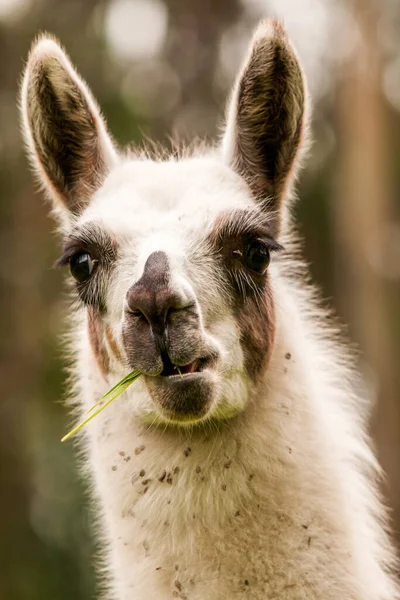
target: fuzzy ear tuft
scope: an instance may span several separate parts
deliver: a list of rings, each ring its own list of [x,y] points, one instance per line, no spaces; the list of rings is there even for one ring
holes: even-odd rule
[[[87,205],[92,195],[101,184],[110,168],[117,160],[117,153],[109,136],[99,110],[87,86],[75,71],[65,53],[53,38],[45,36],[34,43],[28,60],[23,79],[20,103],[23,134],[29,150],[33,167],[37,172],[41,181],[55,202],[57,208],[63,208],[75,215],[79,214]]]
[[[228,110],[226,131],[223,141],[223,157],[248,183],[256,199],[263,203],[272,214],[279,215],[282,200],[294,174],[299,151],[304,142],[306,125],[306,87],[302,71],[296,55],[281,24],[275,20],[269,20],[261,23],[255,32],[248,55],[234,87]],[[275,225],[278,232],[280,218],[275,218]]]

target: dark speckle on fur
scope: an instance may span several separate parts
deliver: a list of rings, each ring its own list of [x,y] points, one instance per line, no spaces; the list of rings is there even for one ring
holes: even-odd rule
[[[165,479],[167,474],[165,470],[164,470],[160,477],[158,479],[161,483],[164,482]]]
[[[117,470],[117,466],[113,465],[112,467],[112,471],[116,471]]]
[[[146,473],[144,469],[142,469],[139,474],[140,477],[144,477]]]
[[[201,468],[202,467],[198,466],[196,468],[196,473],[200,473],[201,472]]]
[[[285,354],[285,358],[286,360],[290,360],[291,358],[291,353],[288,352]]]
[[[189,447],[184,451],[184,454],[187,458],[191,452],[191,448]]]

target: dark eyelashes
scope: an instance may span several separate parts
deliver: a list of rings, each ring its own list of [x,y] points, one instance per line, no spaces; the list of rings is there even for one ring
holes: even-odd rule
[[[54,264],[55,269],[56,268],[60,268],[65,266],[68,265],[73,257],[80,253],[86,252],[90,252],[82,246],[77,246],[73,248],[72,247],[67,250],[65,250],[61,257],[56,260]]]
[[[95,243],[88,243],[80,240],[78,241],[74,241],[65,246],[63,253],[60,258],[58,258],[54,264],[55,268],[67,266],[75,256],[82,253],[87,253],[91,256],[92,260],[105,266],[109,266],[114,260],[116,256],[114,250],[108,247],[99,247],[99,245]]]
[[[269,250],[270,253],[275,253],[284,252],[285,250],[284,246],[279,243],[271,237],[259,236],[255,234],[251,235],[247,233],[246,234],[232,238],[223,240],[220,240],[217,252],[221,254],[233,252],[236,248],[249,243],[258,244]]]
[[[280,252],[284,251],[284,247],[272,238],[261,238],[254,237],[252,240],[266,247],[271,252]]]
[[[270,253],[284,250],[283,246],[276,241],[272,232],[269,220],[265,216],[254,210],[233,210],[221,216],[215,224],[209,238],[212,245],[220,253],[229,255],[236,244],[239,246],[248,243],[257,243],[267,248]]]
[[[92,260],[96,260],[106,266],[111,264],[114,260],[117,254],[117,247],[112,237],[103,229],[94,223],[90,223],[82,227],[64,240],[64,246],[62,255],[54,264],[55,267],[62,267],[68,265],[73,257],[81,253],[87,253],[91,256]]]
[[[92,259],[93,267],[93,271],[85,281],[77,281],[71,271],[71,278],[74,285],[70,288],[74,299],[74,305],[78,307],[79,305],[92,306],[99,308],[101,310],[105,310],[103,295],[104,289],[104,270],[102,276],[102,271],[97,272],[97,268],[99,261],[96,257]],[[71,266],[72,261],[77,255],[87,253],[94,257],[94,252],[86,247],[82,244],[75,244],[64,250],[63,254],[56,262],[54,266],[57,267]],[[96,256],[99,256],[98,251]]]

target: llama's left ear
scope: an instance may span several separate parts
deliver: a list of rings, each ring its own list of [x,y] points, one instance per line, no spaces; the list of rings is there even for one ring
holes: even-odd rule
[[[75,71],[65,53],[53,39],[44,37],[34,44],[25,70],[21,92],[21,102],[22,128],[34,168],[53,201],[57,212],[63,215],[77,215],[85,208],[94,192],[101,184],[110,168],[117,161],[117,154],[96,104],[87,86]]]
[[[273,220],[274,228],[278,233],[280,222],[280,211],[285,194],[295,173],[299,152],[305,138],[306,118],[306,91],[304,77],[296,55],[288,40],[283,27],[276,20],[269,20],[261,23],[255,33],[247,58],[234,87],[228,110],[226,130],[222,146],[224,158],[247,182],[255,198],[264,204],[267,210],[276,216]]]

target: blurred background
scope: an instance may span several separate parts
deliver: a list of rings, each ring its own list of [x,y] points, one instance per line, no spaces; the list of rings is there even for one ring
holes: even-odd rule
[[[19,78],[32,39],[43,29],[57,35],[100,102],[112,133],[120,144],[140,143],[144,136],[165,142],[172,133],[188,141],[195,135],[212,139],[219,130],[227,93],[258,18],[273,15],[282,18],[294,41],[307,74],[314,107],[313,129],[314,145],[300,181],[297,214],[305,250],[315,280],[348,329],[348,337],[360,347],[360,365],[374,404],[371,431],[387,477],[383,491],[392,512],[396,538],[400,541],[400,85],[400,0],[0,0],[0,280],[1,284],[0,393],[0,597],[5,600],[85,600],[96,595],[93,567],[96,548],[91,533],[91,514],[71,445],[58,442],[67,429],[68,419],[61,402],[65,377],[59,336],[65,331],[62,274],[50,268],[60,251],[42,197],[35,192],[20,138],[16,103]]]

